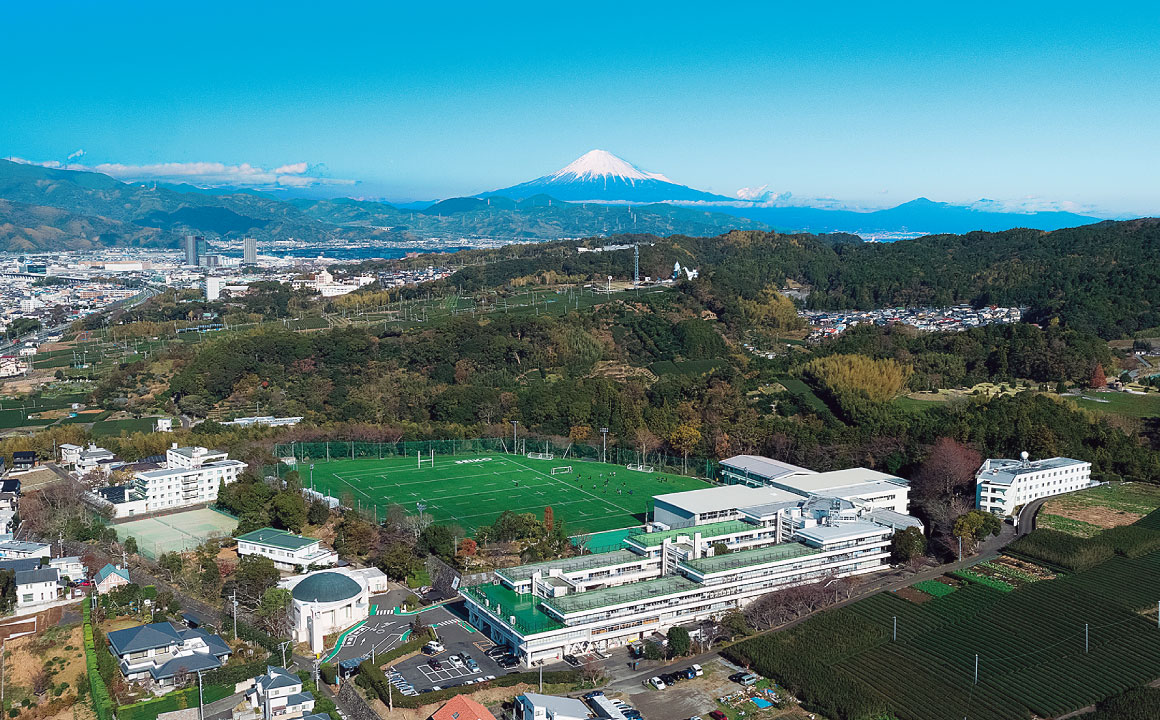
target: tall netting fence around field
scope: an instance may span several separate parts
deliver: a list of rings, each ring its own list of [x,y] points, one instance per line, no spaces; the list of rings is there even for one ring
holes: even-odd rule
[[[297,464],[345,459],[386,459],[406,456],[451,455],[489,453],[503,453],[516,454],[541,453],[565,464],[570,460],[601,462],[622,466],[646,467],[659,472],[713,479],[717,478],[718,462],[714,459],[673,456],[656,452],[643,452],[638,448],[609,445],[606,450],[601,446],[563,442],[553,438],[521,437],[514,442],[511,438],[454,439],[400,442],[325,441],[301,442],[275,445],[274,455],[281,460],[278,469],[279,476]]]

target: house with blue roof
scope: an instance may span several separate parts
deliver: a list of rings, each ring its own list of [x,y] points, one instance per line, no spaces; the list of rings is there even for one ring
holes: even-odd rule
[[[118,660],[121,671],[127,680],[150,681],[162,687],[175,685],[184,677],[196,672],[215,669],[224,665],[232,651],[222,638],[199,629],[184,628],[168,622],[147,624],[108,633],[107,638],[111,652]]]
[[[304,691],[301,678],[282,667],[268,666],[266,674],[255,678],[254,686],[246,692],[246,697],[256,714],[267,720],[289,720],[293,718],[299,718],[313,710],[315,702],[313,695],[308,691]]]
[[[94,585],[98,594],[104,594],[109,592],[118,587],[130,584],[131,581],[128,569],[113,565],[109,563],[99,570],[94,577]]]

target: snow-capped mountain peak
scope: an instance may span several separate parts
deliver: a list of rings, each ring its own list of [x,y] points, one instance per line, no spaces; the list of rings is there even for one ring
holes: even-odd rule
[[[630,182],[638,180],[658,180],[664,182],[673,182],[662,174],[645,172],[619,157],[605,150],[595,149],[583,155],[549,177],[554,180],[558,179],[586,181],[611,177],[620,178]]]
[[[543,194],[559,200],[571,202],[621,203],[638,204],[672,202],[717,202],[731,199],[678,184],[661,174],[644,171],[607,151],[598,149],[590,151],[556,172],[516,185],[480,194],[480,197],[499,196],[521,199]]]

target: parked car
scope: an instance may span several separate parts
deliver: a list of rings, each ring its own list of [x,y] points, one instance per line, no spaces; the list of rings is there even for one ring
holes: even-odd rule
[[[709,713],[709,717],[713,720],[728,720],[726,715],[722,711],[718,710],[714,710]]]
[[[434,670],[442,670],[444,665],[438,660],[433,658],[428,661],[428,665]]]
[[[453,654],[447,658],[452,667],[459,668],[465,667],[463,660],[457,654]]]
[[[444,652],[446,648],[444,646],[441,642],[435,640],[427,643],[422,650],[429,654],[436,654]]]
[[[730,675],[728,678],[730,681],[739,683],[742,679],[748,675],[748,673],[742,672],[738,672]]]
[[[583,697],[586,699],[592,699],[598,697],[603,697],[605,694],[601,691],[591,691],[593,692],[586,693]]]
[[[496,661],[499,666],[504,669],[509,669],[519,665],[519,661],[516,657],[509,655],[498,658]]]
[[[674,673],[663,673],[659,676],[666,685],[675,685],[678,681],[678,676]]]
[[[658,690],[664,690],[667,686],[666,684],[660,677],[654,676],[647,681],[647,685],[650,685],[654,688]]]
[[[480,668],[477,662],[467,654],[463,654],[462,657],[463,661],[467,668],[469,670],[473,672],[479,672]]]
[[[503,645],[497,645],[485,651],[486,656],[494,660],[506,655],[510,654],[508,646]]]
[[[690,678],[703,676],[704,672],[702,668],[699,664],[693,664],[687,669],[691,673],[689,676]]]
[[[578,659],[574,655],[568,654],[563,655],[563,660],[570,665],[576,668],[580,664]]]
[[[757,683],[760,678],[756,675],[749,673],[751,674],[746,674],[738,681],[741,685],[746,686],[751,686]]]

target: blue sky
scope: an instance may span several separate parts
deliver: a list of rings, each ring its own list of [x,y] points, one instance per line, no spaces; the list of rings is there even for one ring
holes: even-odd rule
[[[1111,3],[978,3],[948,11],[936,3],[880,4],[755,4],[749,7],[634,3],[441,4],[173,3],[13,2],[0,5],[0,91],[7,107],[0,128],[0,156],[104,167],[124,178],[188,174],[193,181],[304,184],[328,177],[335,194],[415,200],[448,197],[514,184],[552,171],[598,147],[685,184],[727,195],[749,187],[865,207],[889,206],[921,196],[958,203],[991,198],[1011,207],[1069,207],[1111,214],[1160,214],[1160,111],[1160,19],[1154,6]]]

